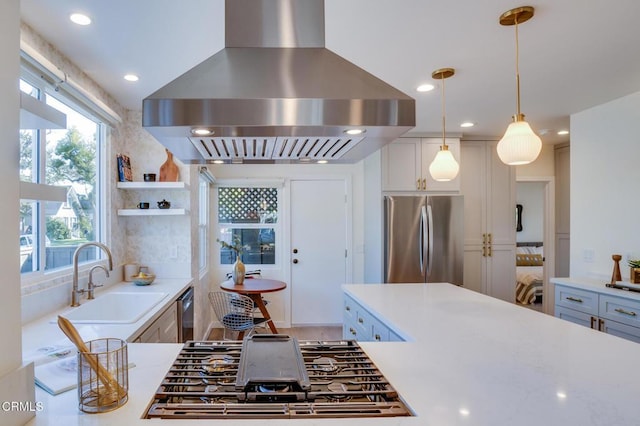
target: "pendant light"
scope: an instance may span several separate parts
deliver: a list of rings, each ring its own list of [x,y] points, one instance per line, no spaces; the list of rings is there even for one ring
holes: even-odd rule
[[[446,142],[445,131],[445,84],[444,80],[454,75],[456,71],[452,68],[443,68],[437,70],[432,73],[432,78],[442,80],[441,88],[442,96],[442,145],[439,151],[429,167],[429,171],[433,179],[437,181],[449,181],[455,178],[459,171],[459,165],[452,154],[448,149]]]
[[[504,135],[497,145],[497,153],[502,162],[509,165],[521,165],[533,162],[538,156],[541,150],[542,144],[541,140],[532,130],[520,110],[520,87],[519,64],[518,31],[518,25],[527,21],[534,16],[534,8],[530,6],[524,6],[518,8],[512,9],[502,14],[499,20],[500,24],[506,26],[515,26],[516,49],[516,75],[517,97],[517,112],[513,117],[513,121],[508,127]]]

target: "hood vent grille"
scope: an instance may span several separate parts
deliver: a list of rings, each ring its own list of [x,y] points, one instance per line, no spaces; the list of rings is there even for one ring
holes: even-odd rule
[[[227,162],[232,162],[237,159],[262,161],[267,160],[306,160],[313,161],[338,159],[364,138],[360,137],[233,137],[191,137],[190,141],[205,160],[221,160]]]

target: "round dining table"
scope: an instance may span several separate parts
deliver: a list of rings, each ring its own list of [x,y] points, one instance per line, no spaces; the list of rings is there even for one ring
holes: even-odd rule
[[[262,293],[267,293],[280,291],[286,288],[286,283],[282,281],[270,279],[258,278],[246,278],[242,284],[236,284],[231,280],[224,281],[220,284],[220,288],[225,291],[228,291],[246,295],[252,299],[264,318],[272,333],[278,334],[277,329],[268,311],[262,298]]]

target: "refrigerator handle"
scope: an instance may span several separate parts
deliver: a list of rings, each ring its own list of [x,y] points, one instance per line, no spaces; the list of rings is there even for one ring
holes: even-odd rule
[[[427,275],[431,273],[432,268],[433,258],[433,216],[432,209],[431,205],[427,205],[427,237],[428,235],[427,244]]]
[[[421,221],[420,226],[419,247],[419,251],[420,269],[422,277],[426,277],[425,264],[425,250],[427,230],[427,211],[424,205],[421,208]]]

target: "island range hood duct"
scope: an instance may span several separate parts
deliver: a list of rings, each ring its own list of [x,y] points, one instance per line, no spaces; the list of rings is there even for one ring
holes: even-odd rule
[[[415,126],[415,100],[324,47],[324,0],[225,0],[225,48],[143,100],[143,127],[173,153],[175,157],[186,163],[210,163],[216,160],[228,162],[263,162],[282,163],[326,160],[333,163],[350,163],[358,161],[406,132]],[[208,129],[209,135],[195,135],[197,129]],[[345,132],[356,129],[364,130],[361,134],[353,135]]]

